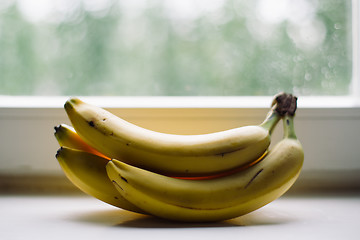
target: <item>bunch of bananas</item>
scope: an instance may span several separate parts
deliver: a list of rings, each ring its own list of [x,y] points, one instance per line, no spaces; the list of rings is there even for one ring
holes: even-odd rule
[[[64,106],[73,127],[63,124],[55,127],[55,136],[61,147],[57,152],[56,157],[67,177],[84,192],[114,206],[127,210],[171,220],[191,222],[219,221],[237,217],[255,210],[278,198],[288,190],[297,178],[301,170],[304,158],[303,149],[295,134],[293,122],[296,109],[296,97],[290,94],[281,93],[276,96],[264,121],[258,125],[241,127],[214,133],[198,135],[177,135],[161,133],[142,128],[126,121],[104,109],[84,102],[76,98],[70,98]],[[283,120],[284,136],[275,146],[269,149],[272,131],[281,118]]]

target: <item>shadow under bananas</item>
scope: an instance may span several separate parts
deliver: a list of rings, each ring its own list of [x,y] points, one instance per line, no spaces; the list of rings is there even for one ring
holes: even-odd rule
[[[166,220],[155,217],[134,213],[119,209],[114,210],[108,210],[94,211],[75,216],[73,220],[92,224],[128,228],[186,228],[227,227],[231,227],[271,225],[288,224],[297,220],[288,215],[263,209],[232,219],[218,222],[200,223],[186,223]]]

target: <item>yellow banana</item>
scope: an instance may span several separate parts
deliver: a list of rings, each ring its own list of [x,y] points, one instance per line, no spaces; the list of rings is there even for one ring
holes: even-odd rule
[[[107,159],[91,153],[66,147],[61,147],[57,152],[56,157],[59,163],[67,177],[72,183],[85,193],[105,202],[114,206],[127,210],[140,213],[144,213],[144,211],[135,206],[122,197],[122,196],[116,189],[108,178],[105,167],[109,160]]]
[[[216,221],[230,219],[253,211],[267,204],[281,196],[290,188],[297,178],[302,168],[304,157],[303,149],[296,137],[293,125],[293,116],[287,115],[284,118],[284,138],[271,149],[267,155],[259,162],[238,173],[213,179],[203,180],[191,180],[177,179],[162,175],[138,168],[116,160],[109,161],[106,167],[109,177],[119,192],[128,200],[138,207],[151,214],[162,218],[179,221]]]
[[[81,138],[76,132],[74,128],[66,124],[61,124],[59,125],[54,127],[55,131],[54,134],[60,146],[61,147],[65,146],[70,148],[84,151],[98,155],[104,158],[109,158],[104,155],[93,148],[81,139]]]
[[[132,165],[152,171],[173,176],[204,176],[227,171],[234,168],[250,164],[264,154],[270,145],[270,136],[271,132],[281,117],[273,106],[262,124],[255,126],[246,126],[214,133],[198,135],[178,135],[161,133],[142,128],[126,121],[99,107],[85,103],[77,98],[71,98],[66,102],[64,107],[73,126],[81,138],[91,146],[108,157],[117,159]]]

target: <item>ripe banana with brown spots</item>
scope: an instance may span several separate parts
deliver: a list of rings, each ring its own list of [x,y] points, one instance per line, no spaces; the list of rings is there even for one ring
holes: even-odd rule
[[[162,133],[149,130],[133,124],[99,107],[84,102],[77,98],[71,98],[65,104],[65,109],[71,122],[77,133],[88,145],[110,158],[117,159],[134,166],[162,174],[173,176],[204,176],[216,174],[250,164],[258,159],[266,152],[270,144],[271,132],[281,117],[274,107],[270,111],[261,125],[245,126],[219,132],[197,135],[179,135]]]

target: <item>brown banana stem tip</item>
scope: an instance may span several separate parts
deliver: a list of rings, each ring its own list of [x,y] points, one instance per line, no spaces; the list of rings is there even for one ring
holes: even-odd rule
[[[272,105],[275,109],[275,111],[279,113],[279,115],[283,116],[286,114],[288,114],[292,116],[295,114],[297,107],[297,97],[292,95],[293,94],[289,94],[282,92],[276,95],[275,95],[273,100]]]

